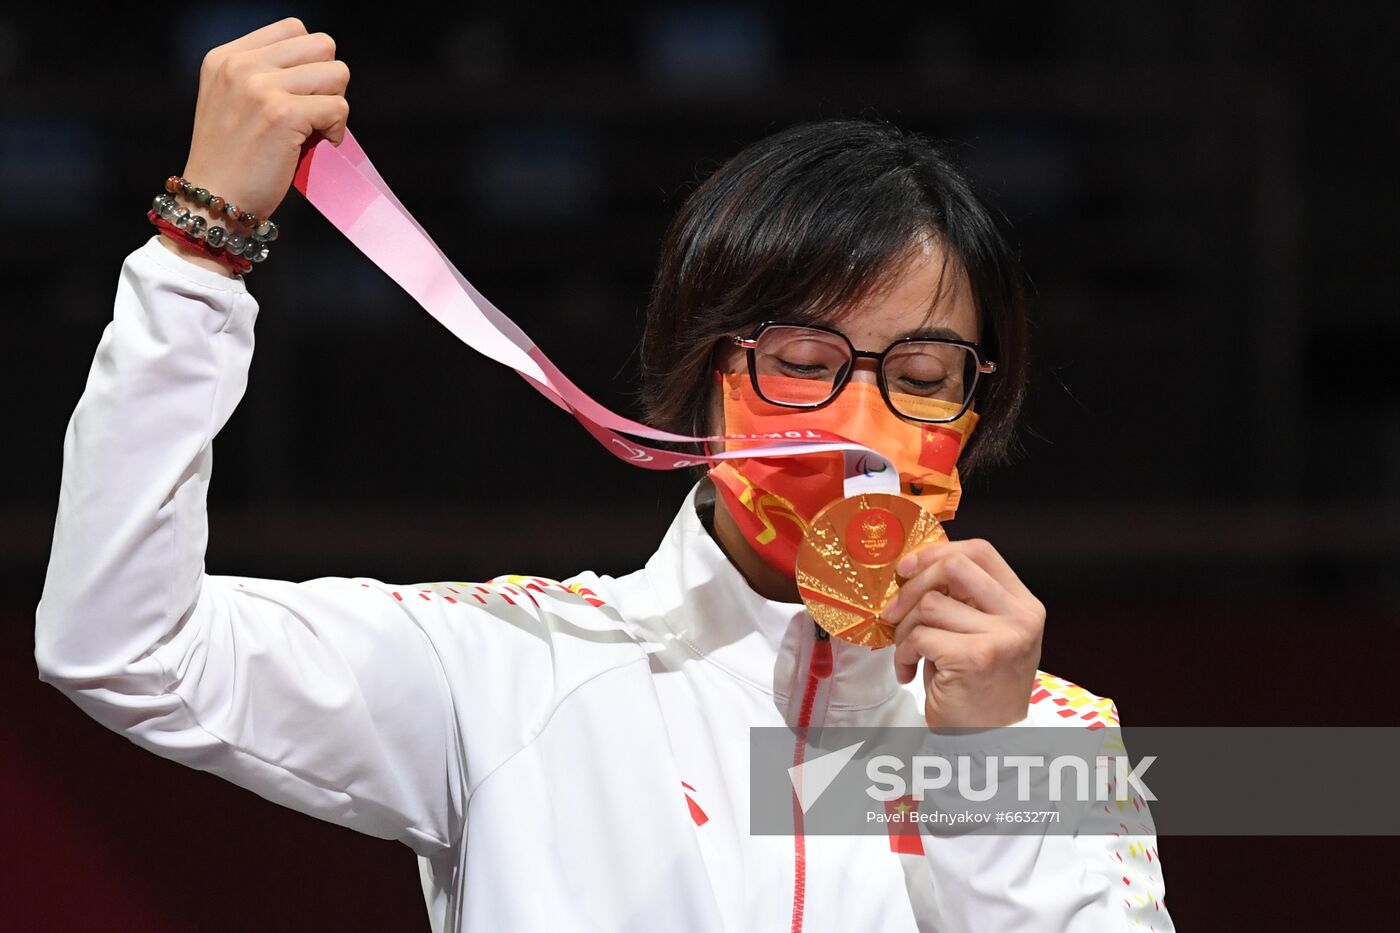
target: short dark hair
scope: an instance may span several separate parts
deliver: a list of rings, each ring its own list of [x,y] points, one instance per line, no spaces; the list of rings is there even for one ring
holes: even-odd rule
[[[1029,367],[1027,312],[1019,258],[1004,230],[1005,217],[990,210],[943,146],[878,119],[833,119],[794,126],[749,145],[706,178],[686,199],[665,236],[648,305],[642,348],[640,398],[645,420],[655,428],[704,436],[715,351],[726,335],[747,332],[766,319],[812,322],[830,318],[836,310],[881,292],[922,236],[931,236],[966,273],[979,318],[980,344],[998,368],[977,387],[978,423],[958,464],[963,477],[979,466],[1012,460],[1015,422],[1024,399]]]

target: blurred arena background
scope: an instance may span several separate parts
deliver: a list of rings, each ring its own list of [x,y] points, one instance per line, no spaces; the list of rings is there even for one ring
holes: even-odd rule
[[[1137,1],[1112,4],[777,6],[754,4],[382,7],[360,16],[337,4],[156,5],[58,21],[32,6],[0,12],[0,264],[7,294],[0,368],[8,481],[0,487],[0,588],[6,716],[0,723],[8,929],[428,929],[411,852],[274,807],[239,789],[129,747],[36,678],[32,634],[56,508],[64,431],[108,319],[122,259],[156,232],[143,215],[165,178],[185,166],[201,57],[208,49],[289,14],[334,37],[352,73],[350,126],[390,185],[474,285],[508,313],[588,392],[632,417],[641,317],[663,229],[693,185],[748,143],[795,121],[869,115],[946,140],[1012,224],[1032,285],[1034,375],[1017,464],[971,478],[951,536],[989,538],[1049,608],[1043,668],[1116,699],[1126,725],[1396,725],[1391,660],[1400,644],[1400,312],[1392,285],[1399,228],[1394,148],[1383,142],[1396,94],[1395,15],[1366,7]],[[292,192],[276,216],[285,234],[248,283],[261,308],[249,389],[215,446],[208,572],[295,579],[358,575],[409,583],[525,572],[560,578],[585,569],[621,575],[643,564],[669,523],[690,480],[626,467],[509,371],[467,350]],[[1164,838],[1160,840],[1172,913],[1181,929],[1358,929],[1379,896],[1360,890],[1392,843],[1384,838]]]

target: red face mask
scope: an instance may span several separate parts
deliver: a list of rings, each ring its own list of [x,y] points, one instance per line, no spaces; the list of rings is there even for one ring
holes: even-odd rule
[[[810,410],[797,410],[765,402],[754,392],[748,373],[722,374],[716,369],[716,376],[722,383],[724,434],[760,435],[799,429],[828,430],[875,450],[888,458],[898,471],[901,493],[944,522],[954,518],[961,492],[956,463],[979,417],[971,408],[955,421],[935,424],[908,421],[889,410],[876,384],[852,380],[826,407]],[[765,561],[784,574],[794,578],[797,548],[811,520],[827,505],[844,497],[844,457],[838,451],[785,457],[726,460],[712,467],[709,474],[743,535]],[[959,403],[904,395],[899,404],[926,417],[948,417],[958,412]],[[727,441],[728,450],[774,443],[774,437],[744,441]]]

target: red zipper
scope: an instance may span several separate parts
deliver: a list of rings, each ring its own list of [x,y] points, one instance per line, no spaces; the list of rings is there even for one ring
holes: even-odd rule
[[[833,669],[833,658],[829,634],[816,624],[816,640],[809,661],[808,678],[797,727],[793,766],[800,765],[804,761],[807,732],[819,682],[830,675]],[[794,792],[793,799],[795,871],[791,933],[802,933],[805,907],[805,840],[801,805]]]

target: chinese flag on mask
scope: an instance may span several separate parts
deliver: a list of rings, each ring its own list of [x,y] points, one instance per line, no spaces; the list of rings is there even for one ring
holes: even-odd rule
[[[921,465],[940,474],[950,475],[960,452],[961,436],[958,432],[937,424],[925,424],[922,429],[920,453],[918,461]]]

